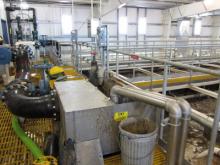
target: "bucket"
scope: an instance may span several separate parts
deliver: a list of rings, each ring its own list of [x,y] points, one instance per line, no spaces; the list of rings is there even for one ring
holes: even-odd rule
[[[158,129],[155,123],[145,118],[135,118],[131,117],[133,118],[129,118],[126,120],[122,121],[119,125],[120,142],[121,152],[122,164],[125,165],[152,165],[153,163],[153,152],[156,142]]]

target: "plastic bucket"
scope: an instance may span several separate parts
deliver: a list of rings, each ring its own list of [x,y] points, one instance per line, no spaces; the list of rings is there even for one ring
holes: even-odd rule
[[[156,143],[157,135],[157,131],[158,131],[157,127],[155,123],[145,118],[128,118],[128,119],[121,122],[119,126],[120,140],[121,152],[122,164],[125,165],[152,165],[153,163],[153,151]]]

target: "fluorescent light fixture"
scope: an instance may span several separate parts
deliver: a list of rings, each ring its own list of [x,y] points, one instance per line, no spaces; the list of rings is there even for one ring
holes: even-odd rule
[[[124,35],[126,35],[128,30],[128,24],[127,17],[123,16],[124,17],[120,17],[119,20],[119,34]]]
[[[204,0],[205,5],[212,5],[213,4],[215,0]]]
[[[125,6],[126,4],[127,3],[123,3],[119,5],[118,8],[119,9]]]
[[[190,30],[190,21],[188,20],[182,20],[182,22],[180,24],[179,28],[179,32],[181,36],[189,36]]]
[[[23,9],[28,9],[29,7],[29,5],[25,2],[21,2],[20,4],[20,8]]]
[[[68,3],[70,1],[62,0],[58,2],[64,3]]]
[[[207,12],[202,14],[198,15],[201,17],[211,16],[213,14],[211,12]]]
[[[97,29],[99,26],[99,19],[95,18],[92,18],[91,21],[91,35],[94,36],[97,34]]]
[[[197,36],[201,35],[202,25],[202,20],[200,19],[196,19],[194,23],[194,28],[193,32],[194,30],[194,35],[198,35]]]
[[[61,21],[62,25],[62,34],[67,35],[69,34],[70,35],[72,28],[72,19],[71,15],[62,15]]]
[[[147,24],[147,20],[146,17],[140,17],[138,20],[138,34],[143,35],[147,34],[146,33]]]

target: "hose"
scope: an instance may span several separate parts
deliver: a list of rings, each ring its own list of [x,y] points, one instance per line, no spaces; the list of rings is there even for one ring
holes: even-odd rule
[[[17,117],[15,116],[13,116],[12,121],[12,127],[14,131],[16,134],[25,145],[31,152],[33,155],[35,159],[35,162],[34,160],[33,165],[56,165],[58,164],[56,158],[55,158],[52,156],[45,156],[41,150],[36,143],[35,143],[27,136],[23,130],[20,125]]]
[[[26,146],[31,152],[33,155],[35,159],[41,159],[44,155],[40,148],[28,137],[20,126],[18,119],[16,116],[13,116],[12,121],[12,127],[16,134]]]

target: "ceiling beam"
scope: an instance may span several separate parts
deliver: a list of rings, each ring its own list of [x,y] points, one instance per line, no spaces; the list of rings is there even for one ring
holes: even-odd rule
[[[182,18],[191,16],[195,15],[199,15],[207,12],[211,12],[220,9],[220,1],[218,0],[213,0],[209,2],[202,1],[189,4],[176,7],[170,8],[169,11],[170,15],[172,19],[173,20],[177,20]]]

